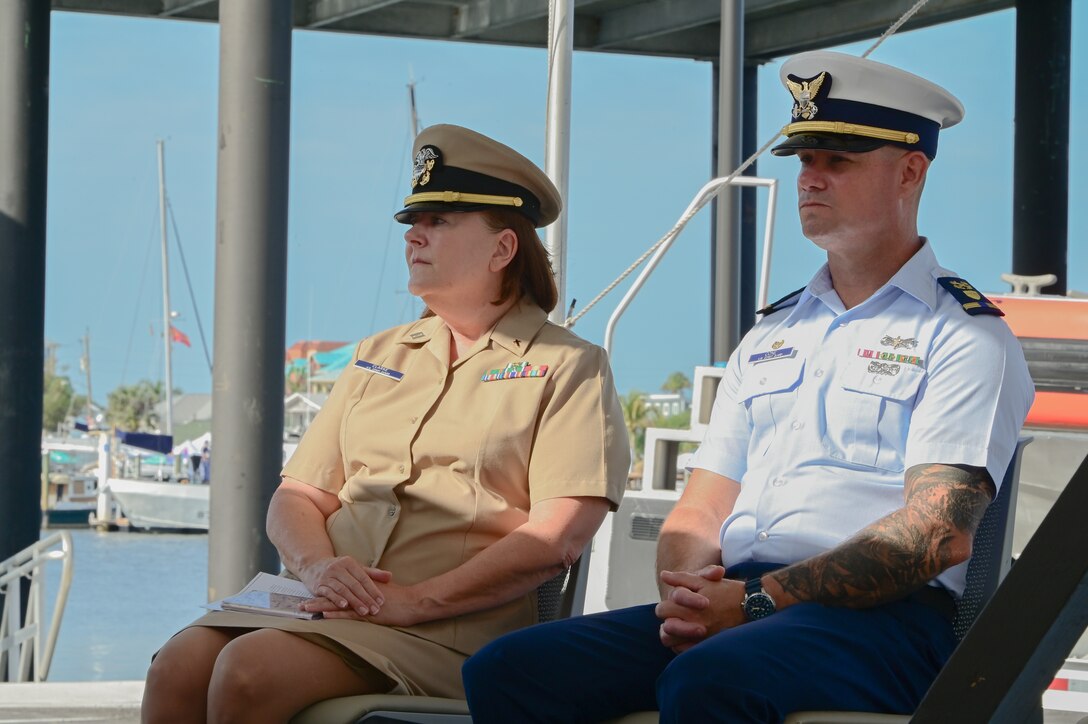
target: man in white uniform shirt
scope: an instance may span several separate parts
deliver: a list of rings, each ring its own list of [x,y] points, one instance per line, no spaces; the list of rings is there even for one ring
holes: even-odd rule
[[[540,626],[505,636],[473,656],[462,669],[474,721],[597,721],[639,710],[660,708],[662,722],[777,722],[793,710],[834,709],[904,713],[913,711],[954,646],[954,602],[963,591],[973,535],[1014,454],[1018,433],[1035,394],[1020,347],[995,306],[965,281],[938,265],[930,243],[917,231],[918,204],[941,129],[961,121],[964,109],[950,93],[926,80],[873,61],[824,51],[799,55],[783,65],[782,78],[793,99],[786,140],[772,152],[799,157],[799,211],[804,235],[827,253],[827,261],[806,287],[769,306],[729,359],[705,439],[692,463],[691,481],[661,530],[658,549],[661,602]]]

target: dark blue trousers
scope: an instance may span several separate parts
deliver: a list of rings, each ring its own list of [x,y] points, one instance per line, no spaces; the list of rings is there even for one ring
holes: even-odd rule
[[[933,608],[915,602],[900,602],[865,610],[826,607],[818,604],[795,604],[764,619],[721,632],[677,656],[658,641],[659,622],[652,604],[538,625],[500,637],[470,658],[462,669],[470,709],[476,724],[523,722],[597,722],[635,711],[661,709],[661,722],[703,722],[754,723],[781,722],[791,711],[831,710],[912,713],[956,644],[949,621]]]

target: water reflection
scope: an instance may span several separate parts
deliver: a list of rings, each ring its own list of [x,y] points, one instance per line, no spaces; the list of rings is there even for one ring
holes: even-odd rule
[[[74,564],[72,584],[48,679],[52,681],[96,681],[143,679],[152,654],[178,629],[201,615],[207,587],[207,535],[197,534],[100,533],[90,530],[72,530]],[[59,581],[60,565],[50,564],[47,574],[47,607],[51,616],[52,598]]]

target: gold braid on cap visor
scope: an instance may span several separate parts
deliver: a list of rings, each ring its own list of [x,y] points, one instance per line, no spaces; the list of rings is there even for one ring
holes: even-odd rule
[[[889,141],[910,144],[917,143],[920,138],[918,134],[843,122],[821,121],[804,121],[789,124],[783,127],[781,134],[788,136],[800,133],[811,132],[822,132],[840,134],[864,136]]]
[[[458,202],[505,206],[521,207],[524,202],[520,197],[489,195],[450,191],[435,191],[433,192],[425,192],[409,195],[404,201],[405,206],[423,202],[440,202],[451,203]]]

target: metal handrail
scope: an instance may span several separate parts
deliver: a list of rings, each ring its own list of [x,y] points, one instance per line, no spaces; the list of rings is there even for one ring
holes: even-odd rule
[[[3,597],[3,609],[0,615],[0,672],[4,672],[7,681],[44,681],[48,674],[71,583],[73,558],[71,534],[67,531],[60,531],[30,546],[0,563],[0,593]],[[62,568],[52,616],[44,643],[41,636],[45,610],[44,601],[44,574],[46,563],[61,560]],[[22,583],[23,579],[29,579],[26,617],[22,615]]]
[[[778,180],[757,177],[736,176],[730,177],[715,178],[703,186],[682,215],[677,223],[662,242],[639,275],[625,294],[610,317],[606,326],[603,347],[611,358],[614,330],[619,319],[680,233],[696,212],[727,186],[763,186],[768,188],[768,198],[767,215],[764,226],[764,238],[758,303],[757,308],[765,307],[769,283],[770,263]]]

